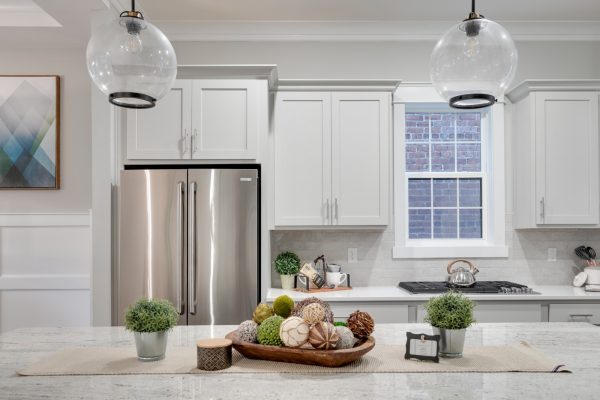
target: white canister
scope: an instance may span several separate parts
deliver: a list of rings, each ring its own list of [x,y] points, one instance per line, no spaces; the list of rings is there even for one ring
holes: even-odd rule
[[[587,279],[586,284],[591,285],[600,285],[600,266],[591,266],[593,267],[588,267],[584,268],[584,272],[585,271],[587,275]]]

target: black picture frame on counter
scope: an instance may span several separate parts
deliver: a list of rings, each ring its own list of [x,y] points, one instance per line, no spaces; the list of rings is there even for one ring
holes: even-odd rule
[[[431,361],[439,364],[439,349],[440,335],[429,335],[421,333],[417,334],[411,332],[407,332],[406,335],[407,336],[406,345],[405,359],[414,359],[424,361]],[[413,353],[411,353],[411,341],[414,340],[421,342],[435,342],[435,355],[430,355],[433,353],[422,353],[415,349]]]

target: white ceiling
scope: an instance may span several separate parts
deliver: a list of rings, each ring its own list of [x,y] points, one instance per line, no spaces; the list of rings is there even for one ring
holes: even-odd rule
[[[32,0],[0,0],[0,27],[59,27],[62,25],[40,7]]]
[[[138,0],[147,16],[155,20],[243,20],[286,21],[344,21],[395,20],[399,21],[414,20],[456,20],[466,17],[470,9],[470,0],[168,0]],[[488,18],[503,21],[571,21],[600,20],[600,0],[477,0],[477,9]]]

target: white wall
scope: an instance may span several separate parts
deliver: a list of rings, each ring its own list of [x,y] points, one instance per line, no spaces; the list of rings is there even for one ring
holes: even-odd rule
[[[57,190],[0,190],[0,332],[23,326],[90,325],[90,294],[91,248],[90,226],[91,190],[91,143],[90,84],[85,65],[85,49],[14,49],[2,49],[0,60],[0,74],[55,74],[61,76],[60,133],[60,162],[61,188]]]

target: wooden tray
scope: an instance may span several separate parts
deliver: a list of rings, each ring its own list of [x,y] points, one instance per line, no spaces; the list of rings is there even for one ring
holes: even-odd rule
[[[349,364],[358,359],[373,349],[375,345],[375,339],[371,336],[362,344],[351,349],[337,350],[317,350],[310,348],[293,348],[261,345],[259,344],[240,341],[237,330],[226,335],[226,338],[231,340],[235,349],[244,356],[251,359],[259,359],[271,361],[288,362],[302,364],[316,365],[326,367],[340,367]]]

